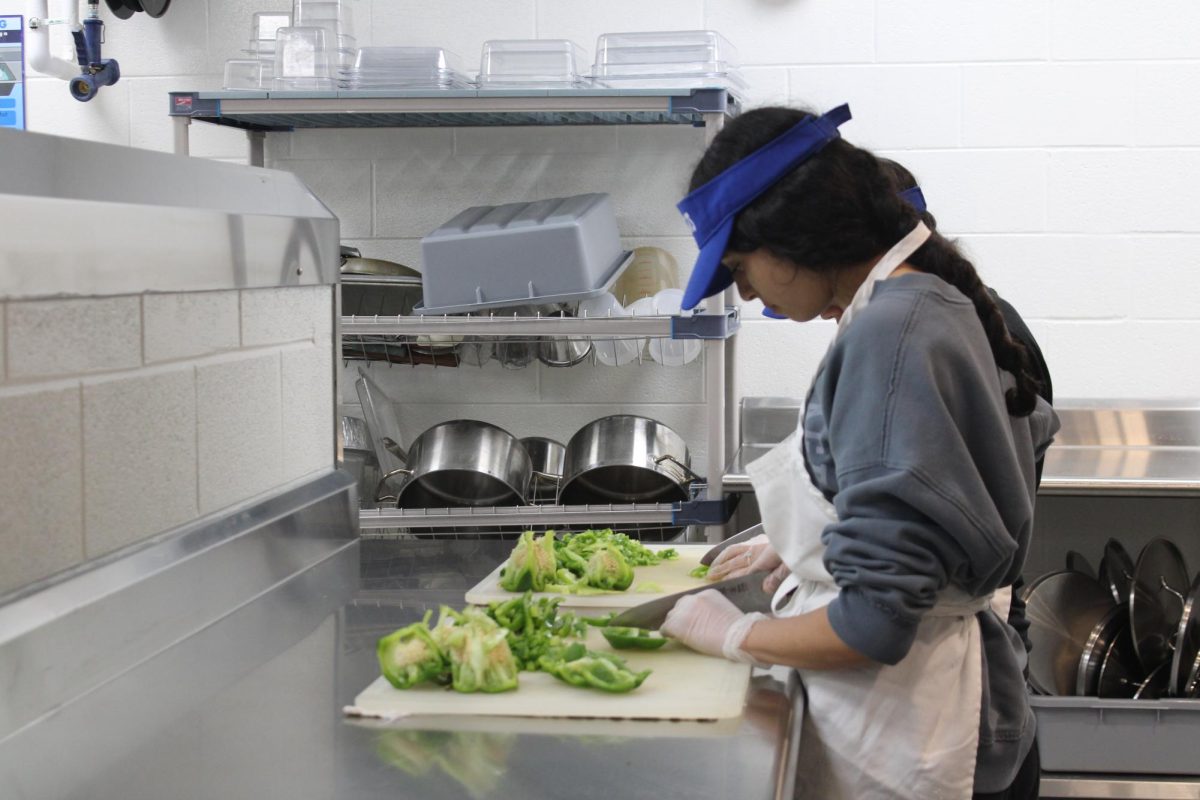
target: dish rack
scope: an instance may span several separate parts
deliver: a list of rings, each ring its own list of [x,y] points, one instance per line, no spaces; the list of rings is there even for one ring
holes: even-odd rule
[[[463,355],[460,345],[494,341],[535,345],[547,340],[570,339],[602,344],[623,341],[641,343],[651,340],[725,341],[740,327],[740,312],[736,306],[715,314],[584,317],[547,316],[525,317],[506,314],[501,310],[475,315],[412,316],[356,315],[342,316],[342,356],[344,360],[383,361],[391,365],[443,367],[482,367],[486,360]],[[630,365],[649,363],[644,347],[638,347]],[[580,363],[601,367],[595,346]]]
[[[341,335],[344,359],[361,348],[366,360],[406,366],[432,368],[458,366],[458,357],[452,353],[414,356],[418,348],[440,343],[471,341],[538,342],[547,338],[572,337],[602,342],[629,339],[700,340],[706,357],[717,361],[706,385],[709,456],[706,474],[717,479],[693,485],[692,496],[684,502],[647,504],[537,505],[501,507],[394,509],[363,509],[359,521],[366,537],[449,534],[459,536],[507,535],[528,527],[574,528],[599,525],[618,526],[654,539],[689,526],[707,526],[712,541],[718,540],[722,526],[729,520],[737,499],[725,496],[721,484],[724,466],[724,438],[726,434],[724,366],[725,344],[740,327],[740,312],[735,306],[717,312],[689,315],[622,317],[519,317],[491,311],[485,315],[437,316],[342,316]],[[375,358],[370,348],[384,348],[383,353],[405,352],[404,356]]]

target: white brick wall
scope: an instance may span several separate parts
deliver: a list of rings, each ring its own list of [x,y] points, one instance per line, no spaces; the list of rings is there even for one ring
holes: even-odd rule
[[[953,0],[851,0],[799,3],[733,0],[669,0],[657,3],[526,0],[498,5],[481,0],[356,0],[361,44],[443,44],[472,62],[488,37],[573,37],[592,55],[596,34],[619,30],[717,28],[739,46],[750,82],[749,105],[783,101],[828,106],[848,99],[856,115],[845,135],[902,161],[917,174],[944,233],[961,237],[987,279],[1017,304],[1046,343],[1057,390],[1062,397],[1194,397],[1187,365],[1200,360],[1194,328],[1200,316],[1200,103],[1193,89],[1200,77],[1200,7],[1188,0],[1165,0],[1149,9],[1123,0],[1016,0],[999,4]],[[685,271],[695,252],[673,208],[704,142],[698,129],[593,129],[322,131],[268,137],[271,163],[298,172],[341,217],[345,238],[368,254],[420,266],[419,238],[465,206],[588,191],[612,192],[626,243],[662,245],[676,255]],[[219,84],[222,60],[237,54],[252,9],[287,7],[286,0],[196,0],[160,19],[112,23],[107,49],[122,60],[124,79],[87,106],[68,99],[62,83],[37,78],[30,87],[30,122],[35,129],[163,149],[171,147],[164,92],[170,88],[206,88]],[[488,373],[484,391],[501,421],[529,418],[565,431],[590,404],[605,414],[618,408],[627,387],[642,403],[682,403],[699,420],[697,368],[685,375],[561,372]],[[739,390],[749,394],[802,391],[828,337],[826,328],[764,322],[753,303],[739,341]],[[386,384],[413,409],[413,425],[433,419],[445,397],[466,398],[474,387],[451,370],[393,370]],[[243,297],[240,347],[278,347],[319,340],[323,331],[290,327],[291,309]],[[241,159],[245,147],[239,133],[200,123],[191,127],[193,153]],[[8,334],[7,380],[29,380],[49,363]],[[188,345],[212,354],[225,347],[190,337]],[[20,0],[0,0],[0,13],[23,13]],[[90,353],[71,368],[91,369]],[[604,403],[589,402],[588,391],[603,393]]]
[[[0,561],[0,594],[333,466],[332,288],[328,286],[60,300],[25,300],[0,302],[0,371],[0,487],[0,534],[5,556]]]

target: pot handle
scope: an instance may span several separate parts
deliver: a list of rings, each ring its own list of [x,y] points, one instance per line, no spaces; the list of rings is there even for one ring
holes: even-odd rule
[[[413,475],[413,470],[405,468],[398,468],[385,473],[377,483],[375,502],[378,503],[390,501],[396,502],[400,498],[390,495],[383,495],[384,485],[389,479],[398,474],[403,474],[409,476]]]
[[[686,474],[689,481],[701,479],[700,477],[686,465],[670,454],[666,454],[653,459],[656,466],[660,464],[664,461],[670,461],[682,469]]]

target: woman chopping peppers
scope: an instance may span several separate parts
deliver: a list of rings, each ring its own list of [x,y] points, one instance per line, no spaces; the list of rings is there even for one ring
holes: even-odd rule
[[[1037,463],[1058,427],[1058,420],[1039,392],[1029,351],[1011,336],[995,298],[951,242],[930,229],[886,162],[840,138],[838,127],[851,116],[844,105],[820,117],[790,108],[761,108],[734,119],[715,138],[692,175],[690,194],[679,204],[701,250],[683,300],[686,309],[734,284],[744,300],[761,299],[769,315],[804,322],[819,318],[837,320],[837,333],[813,380],[797,432],[747,467],[762,514],[765,537],[723,551],[708,575],[713,581],[761,569],[774,570],[765,587],[774,593],[772,615],[742,613],[714,590],[683,598],[661,628],[693,649],[739,661],[792,666],[799,671],[807,696],[796,796],[833,800],[837,798],[1036,798],[1038,775],[1034,720],[1023,680],[1026,650],[1009,616],[1011,589],[1026,558],[1032,527]]]

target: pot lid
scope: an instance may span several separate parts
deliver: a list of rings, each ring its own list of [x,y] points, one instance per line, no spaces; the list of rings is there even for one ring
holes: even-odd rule
[[[1183,594],[1189,584],[1187,569],[1182,555],[1176,546],[1166,538],[1158,538],[1146,545],[1140,554],[1133,573],[1134,579],[1129,601],[1132,632],[1135,650],[1144,669],[1148,672],[1171,659],[1171,638],[1179,624],[1184,605]]]
[[[1200,572],[1193,580],[1176,632],[1174,653],[1172,659],[1170,687],[1172,696],[1184,696],[1190,670],[1200,654]]]
[[[1091,631],[1078,663],[1075,693],[1080,696],[1097,696],[1100,671],[1105,657],[1117,636],[1122,633],[1128,636],[1129,623],[1128,608],[1123,605],[1115,605]]]
[[[1093,579],[1098,579],[1098,574],[1096,570],[1086,558],[1080,553],[1071,549],[1066,555],[1066,569],[1087,575]]]
[[[1099,572],[1099,579],[1109,589],[1116,603],[1124,603],[1128,601],[1131,582],[1133,578],[1134,566],[1133,560],[1119,541],[1110,538],[1105,546]]]
[[[1098,677],[1096,694],[1101,698],[1112,699],[1126,699],[1132,697],[1143,674],[1135,654],[1129,626],[1124,626],[1117,634],[1104,656]]]
[[[1072,695],[1075,691],[1079,662],[1092,631],[1110,611],[1114,605],[1113,599],[1106,589],[1087,576],[1076,572],[1067,571],[1045,577],[1029,594],[1026,613],[1030,623],[1028,634],[1032,644],[1029,660],[1029,679],[1049,695]]]

